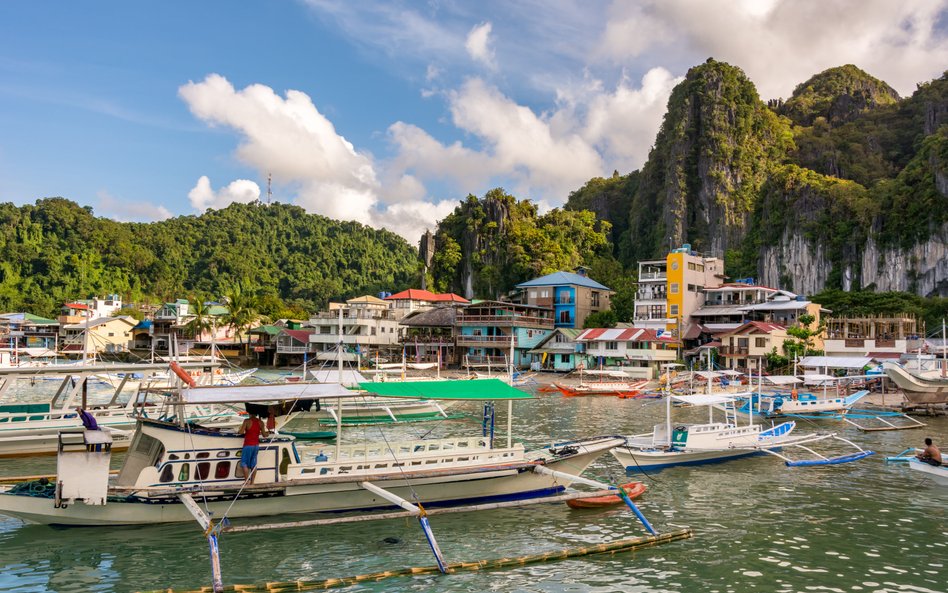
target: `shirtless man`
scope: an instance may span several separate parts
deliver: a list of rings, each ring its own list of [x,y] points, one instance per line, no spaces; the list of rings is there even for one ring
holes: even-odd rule
[[[932,438],[926,438],[924,442],[926,446],[924,450],[917,456],[919,460],[934,466],[941,466],[943,462],[941,452],[933,443]]]

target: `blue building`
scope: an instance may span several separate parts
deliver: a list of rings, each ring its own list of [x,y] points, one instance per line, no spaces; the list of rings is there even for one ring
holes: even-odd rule
[[[512,346],[515,367],[527,367],[535,360],[539,360],[539,356],[529,352],[554,330],[553,308],[498,301],[481,301],[459,309],[456,318],[456,343],[461,355],[461,366],[501,368],[507,364]]]
[[[554,312],[554,322],[556,328],[582,328],[586,318],[591,313],[610,310],[611,306],[611,297],[615,291],[587,277],[585,268],[581,268],[575,273],[559,271],[516,285],[522,292],[520,301],[533,306],[553,308]]]

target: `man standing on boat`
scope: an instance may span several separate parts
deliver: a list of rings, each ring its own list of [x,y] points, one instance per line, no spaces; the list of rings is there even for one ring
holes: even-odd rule
[[[249,417],[243,421],[238,433],[244,435],[244,442],[240,462],[238,467],[239,473],[238,477],[242,477],[246,478],[246,483],[251,484],[254,482],[260,438],[261,436],[266,437],[270,434],[266,427],[254,411],[248,411]]]
[[[926,438],[924,442],[926,446],[925,449],[916,457],[921,461],[937,467],[943,464],[942,456],[939,449],[933,443],[932,438]]]

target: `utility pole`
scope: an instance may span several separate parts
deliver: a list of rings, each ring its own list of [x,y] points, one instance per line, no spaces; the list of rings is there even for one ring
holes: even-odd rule
[[[270,205],[272,197],[271,185],[272,183],[272,175],[269,171],[268,173],[267,196],[267,204]]]

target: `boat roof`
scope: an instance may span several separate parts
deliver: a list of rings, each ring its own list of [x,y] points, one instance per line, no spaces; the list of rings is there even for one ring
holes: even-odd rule
[[[305,400],[353,397],[357,394],[338,383],[292,383],[288,384],[274,384],[241,386],[195,387],[185,388],[180,391],[180,402],[187,404],[203,404],[224,403],[235,404],[253,402],[267,402],[293,400]]]
[[[360,383],[360,387],[371,394],[386,397],[418,398],[442,400],[499,400],[534,399],[533,395],[514,388],[498,379],[475,379],[469,380],[422,381],[388,382],[366,382]]]
[[[672,398],[677,401],[694,405],[712,405],[725,403],[733,400],[735,398],[729,395],[715,394],[693,394],[691,395],[672,395]]]
[[[790,385],[804,382],[800,378],[790,375],[772,375],[763,377],[770,383],[776,385]]]

